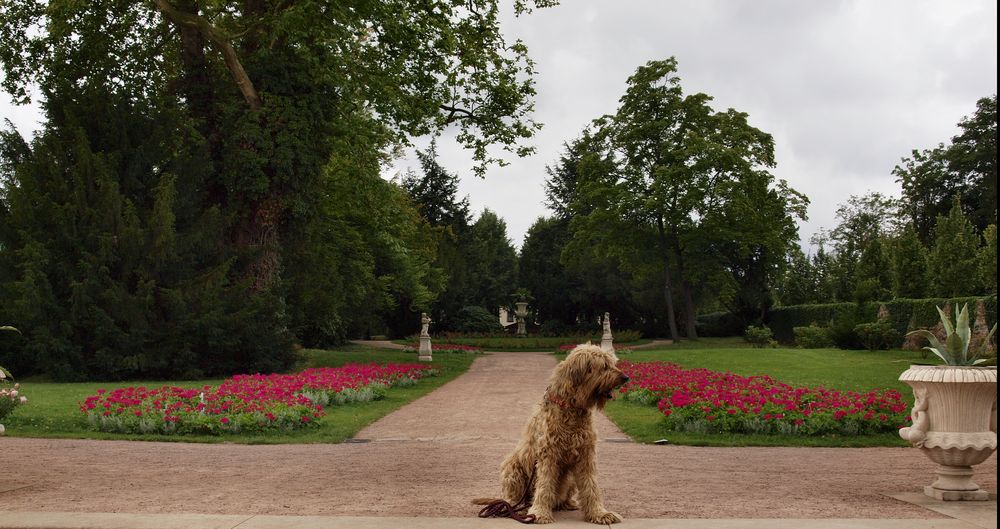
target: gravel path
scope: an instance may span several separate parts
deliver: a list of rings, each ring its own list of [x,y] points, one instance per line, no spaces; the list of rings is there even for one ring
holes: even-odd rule
[[[532,406],[541,396],[555,359],[549,354],[497,353],[479,357],[465,375],[360,431],[355,442],[336,445],[246,445],[0,438],[4,482],[0,482],[0,509],[16,511],[82,511],[91,512],[427,516],[474,516],[477,508],[468,503],[469,498],[498,494],[499,461],[512,449]],[[937,518],[943,516],[885,495],[918,491],[932,480],[934,465],[917,450],[908,448],[831,449],[821,448],[714,448],[643,445],[622,441],[625,436],[601,414],[597,421],[599,474],[608,507],[632,518]],[[996,493],[997,460],[995,454],[977,469],[977,483]]]

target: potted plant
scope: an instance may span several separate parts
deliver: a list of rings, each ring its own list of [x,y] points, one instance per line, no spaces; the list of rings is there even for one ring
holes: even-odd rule
[[[925,348],[941,358],[945,365],[933,366],[913,365],[898,378],[913,388],[915,402],[911,415],[913,426],[899,430],[900,436],[922,450],[931,460],[938,464],[936,481],[924,488],[925,494],[939,500],[988,500],[989,494],[972,481],[973,466],[984,461],[997,449],[996,425],[997,421],[997,382],[996,367],[980,367],[986,360],[980,357],[996,331],[996,323],[984,341],[974,350],[970,350],[971,334],[967,304],[957,315],[954,326],[942,309],[937,308],[946,334],[944,344],[932,333],[926,330],[917,330],[910,333],[922,335],[932,344]]]

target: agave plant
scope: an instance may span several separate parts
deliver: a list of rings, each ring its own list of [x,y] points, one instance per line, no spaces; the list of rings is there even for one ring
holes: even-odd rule
[[[946,334],[945,341],[943,345],[932,332],[923,329],[912,331],[907,335],[916,334],[926,337],[932,346],[923,348],[932,352],[944,361],[945,365],[960,366],[971,366],[985,363],[988,359],[980,358],[980,354],[986,350],[997,328],[995,323],[983,342],[980,351],[970,351],[971,333],[969,324],[968,303],[959,312],[957,303],[955,307],[957,315],[954,327],[949,318],[940,307],[936,307]]]

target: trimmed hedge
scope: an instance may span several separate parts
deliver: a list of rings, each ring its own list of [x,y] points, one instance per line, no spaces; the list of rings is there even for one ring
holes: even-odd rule
[[[719,337],[742,336],[744,332],[745,323],[734,315],[728,312],[717,312],[714,313],[699,315],[696,320],[696,331],[700,337]]]
[[[843,327],[852,331],[855,325],[876,321],[880,302],[869,302],[864,304],[850,303],[839,303],[789,306],[774,308],[769,312],[766,322],[773,332],[776,340],[785,343],[794,342],[794,328],[806,326],[815,323],[824,326],[834,323],[833,327]],[[997,321],[997,295],[985,297],[941,298],[915,299],[898,299],[884,303],[889,311],[889,322],[895,331],[903,335],[911,328],[932,327],[940,321],[935,307],[947,305],[952,306],[968,303],[970,308],[970,316],[974,318],[975,305],[978,300],[984,300],[988,326]],[[841,341],[834,336],[835,343]]]

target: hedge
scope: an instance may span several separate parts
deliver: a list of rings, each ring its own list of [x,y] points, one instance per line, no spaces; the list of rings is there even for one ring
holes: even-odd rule
[[[706,337],[718,337],[743,336],[746,325],[736,316],[728,312],[718,312],[698,316],[696,322],[696,330],[699,336]]]
[[[814,322],[822,326],[829,325],[833,322],[842,322],[845,328],[851,323],[858,324],[875,322],[881,302],[869,302],[864,304],[850,303],[838,303],[790,306],[774,308],[768,314],[766,322],[773,332],[776,340],[789,344],[794,341],[794,327],[807,326]],[[997,321],[997,295],[985,297],[907,299],[897,299],[884,303],[889,313],[889,321],[894,329],[902,335],[912,328],[933,327],[940,319],[935,307],[969,304],[971,317],[975,317],[975,303],[981,299],[985,302],[987,324],[991,325]],[[743,334],[738,332],[733,335]]]

